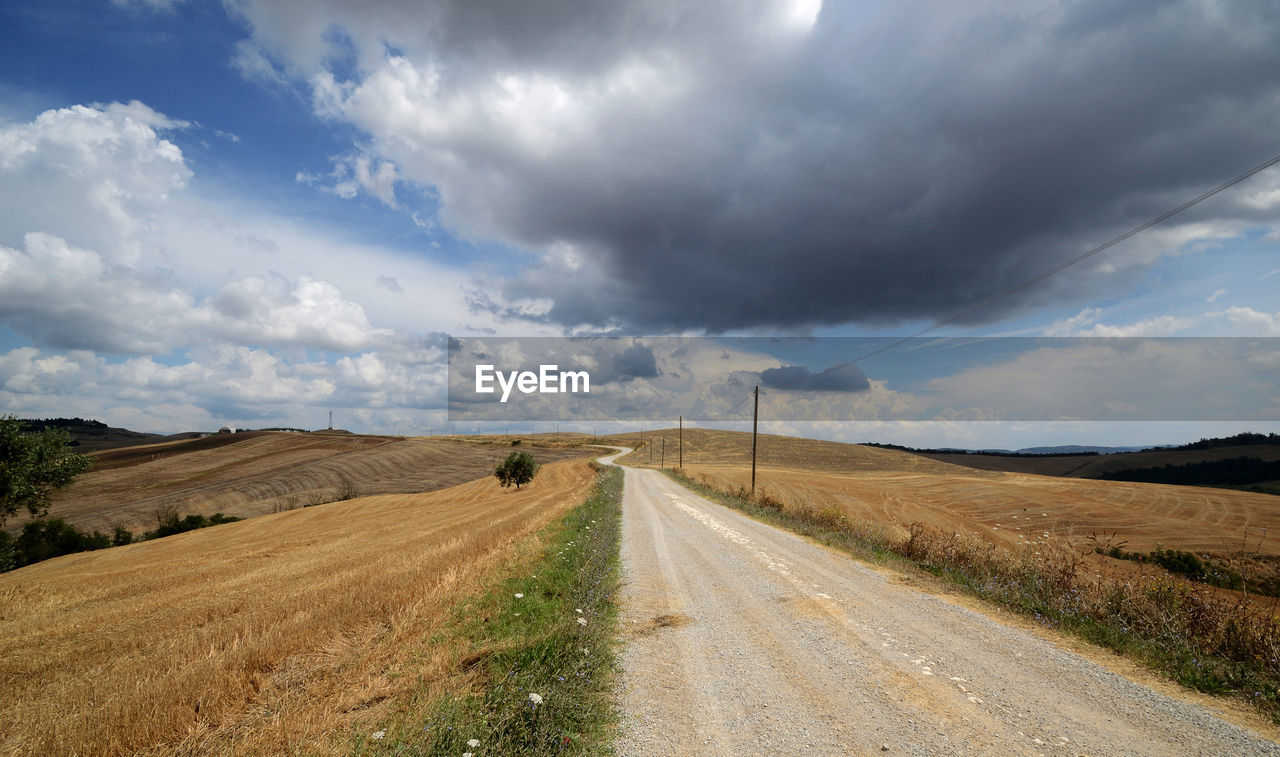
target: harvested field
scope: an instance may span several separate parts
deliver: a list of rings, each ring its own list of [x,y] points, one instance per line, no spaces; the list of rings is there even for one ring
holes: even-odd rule
[[[946,531],[976,533],[993,542],[1016,546],[1063,537],[1079,545],[1089,545],[1091,535],[1126,543],[1129,551],[1147,551],[1159,547],[1192,551],[1280,553],[1280,500],[1271,495],[1206,488],[1060,478],[1019,474],[1000,474],[996,477],[947,474],[885,473],[836,474],[799,469],[767,467],[757,471],[757,490],[783,503],[837,508],[856,518],[866,518],[895,527],[903,538],[910,523],[920,521]],[[724,491],[750,485],[750,466],[685,465],[687,473]]]
[[[757,455],[761,463],[777,467],[832,472],[878,472],[893,471],[923,473],[957,473],[967,475],[983,476],[987,474],[919,456],[881,448],[811,439],[760,434],[758,441]],[[686,428],[683,433],[685,468],[703,464],[750,464],[752,439],[750,432],[741,432]],[[619,461],[623,464],[641,466],[648,465],[651,444],[654,465],[659,461],[658,451],[665,438],[667,467],[674,467],[678,459],[678,432],[672,428],[645,434],[645,445]],[[639,434],[613,436],[614,443],[636,447],[639,443]]]
[[[95,467],[54,498],[49,517],[61,518],[84,529],[110,531],[116,524],[134,530],[155,527],[157,511],[173,507],[181,514],[224,514],[249,517],[358,496],[431,491],[487,476],[510,448],[436,439],[277,432],[252,432],[241,435],[216,435],[202,439],[138,446],[95,453]],[[591,455],[593,449],[536,449],[531,450],[541,464]],[[9,530],[19,530],[23,519],[10,520]]]
[[[414,694],[430,696],[467,682],[445,676],[455,649],[441,632],[449,624],[449,607],[476,592],[491,572],[533,545],[529,536],[585,497],[595,476],[585,460],[549,464],[533,484],[518,491],[501,488],[492,477],[425,494],[380,495],[276,514],[129,546],[56,558],[0,577],[0,752],[28,754],[325,754],[348,752],[351,731],[372,732]]]
[[[1158,547],[1220,553],[1280,554],[1280,498],[1270,495],[1222,489],[1092,480],[978,470],[896,450],[761,434],[758,447],[757,489],[782,503],[837,508],[851,515],[892,526],[903,538],[910,523],[920,521],[947,531],[975,533],[994,543],[1016,546],[1052,538],[1087,545],[1091,535],[1126,543],[1129,551],[1147,551]],[[698,429],[684,429],[685,472],[724,491],[750,487],[750,433]],[[667,467],[673,466],[676,432],[670,429],[646,435],[654,441],[667,437]],[[645,465],[649,451],[639,450],[623,460],[630,464]]]

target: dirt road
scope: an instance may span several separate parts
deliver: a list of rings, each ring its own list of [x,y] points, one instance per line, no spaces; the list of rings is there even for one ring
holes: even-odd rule
[[[697,497],[653,470],[626,469],[622,555],[626,575],[622,598],[625,647],[621,698],[625,735],[617,747],[621,755],[904,754],[1086,754],[1091,755],[1280,754],[1280,744],[1224,720],[1206,710],[1144,687],[1025,631],[1002,625],[983,615],[891,580],[851,559]]]

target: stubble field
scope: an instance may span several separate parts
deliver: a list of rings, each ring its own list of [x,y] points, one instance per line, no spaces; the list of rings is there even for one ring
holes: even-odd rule
[[[431,491],[486,476],[511,449],[443,439],[265,432],[252,432],[104,451],[91,455],[95,467],[54,498],[49,517],[61,518],[85,530],[109,532],[117,525],[136,531],[156,526],[156,512],[172,508],[182,515],[222,513],[244,518],[361,496]],[[534,449],[538,461],[546,463],[589,455],[582,449]],[[12,519],[9,530],[20,529],[23,519]]]
[[[518,491],[500,488],[492,476],[430,493],[378,495],[280,513],[128,546],[56,558],[0,576],[0,752],[24,754],[323,754],[349,751],[351,734],[370,730],[412,698],[427,698],[467,683],[464,676],[446,675],[457,651],[443,632],[456,602],[473,595],[494,571],[534,547],[531,535],[584,498],[595,476],[584,459],[547,465],[533,484]]]

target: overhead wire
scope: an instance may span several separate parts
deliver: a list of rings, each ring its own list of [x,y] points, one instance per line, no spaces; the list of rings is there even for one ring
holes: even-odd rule
[[[1180,205],[1128,230],[1122,234],[1020,284],[987,299],[978,304],[938,322],[913,334],[903,337],[869,352],[853,360],[830,367],[816,375],[824,375],[855,364],[962,319],[999,301],[1049,278],[1142,232],[1242,182],[1280,162],[1280,154]]]

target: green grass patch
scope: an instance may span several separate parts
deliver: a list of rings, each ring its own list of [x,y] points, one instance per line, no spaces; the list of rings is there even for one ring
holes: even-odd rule
[[[477,684],[470,692],[423,703],[383,731],[358,737],[351,750],[358,754],[574,755],[608,753],[617,719],[612,696],[618,670],[616,593],[620,582],[621,468],[605,467],[588,499],[542,533],[543,552],[521,575],[508,577],[483,596],[460,604],[455,623],[469,643],[458,668],[476,675]]]

